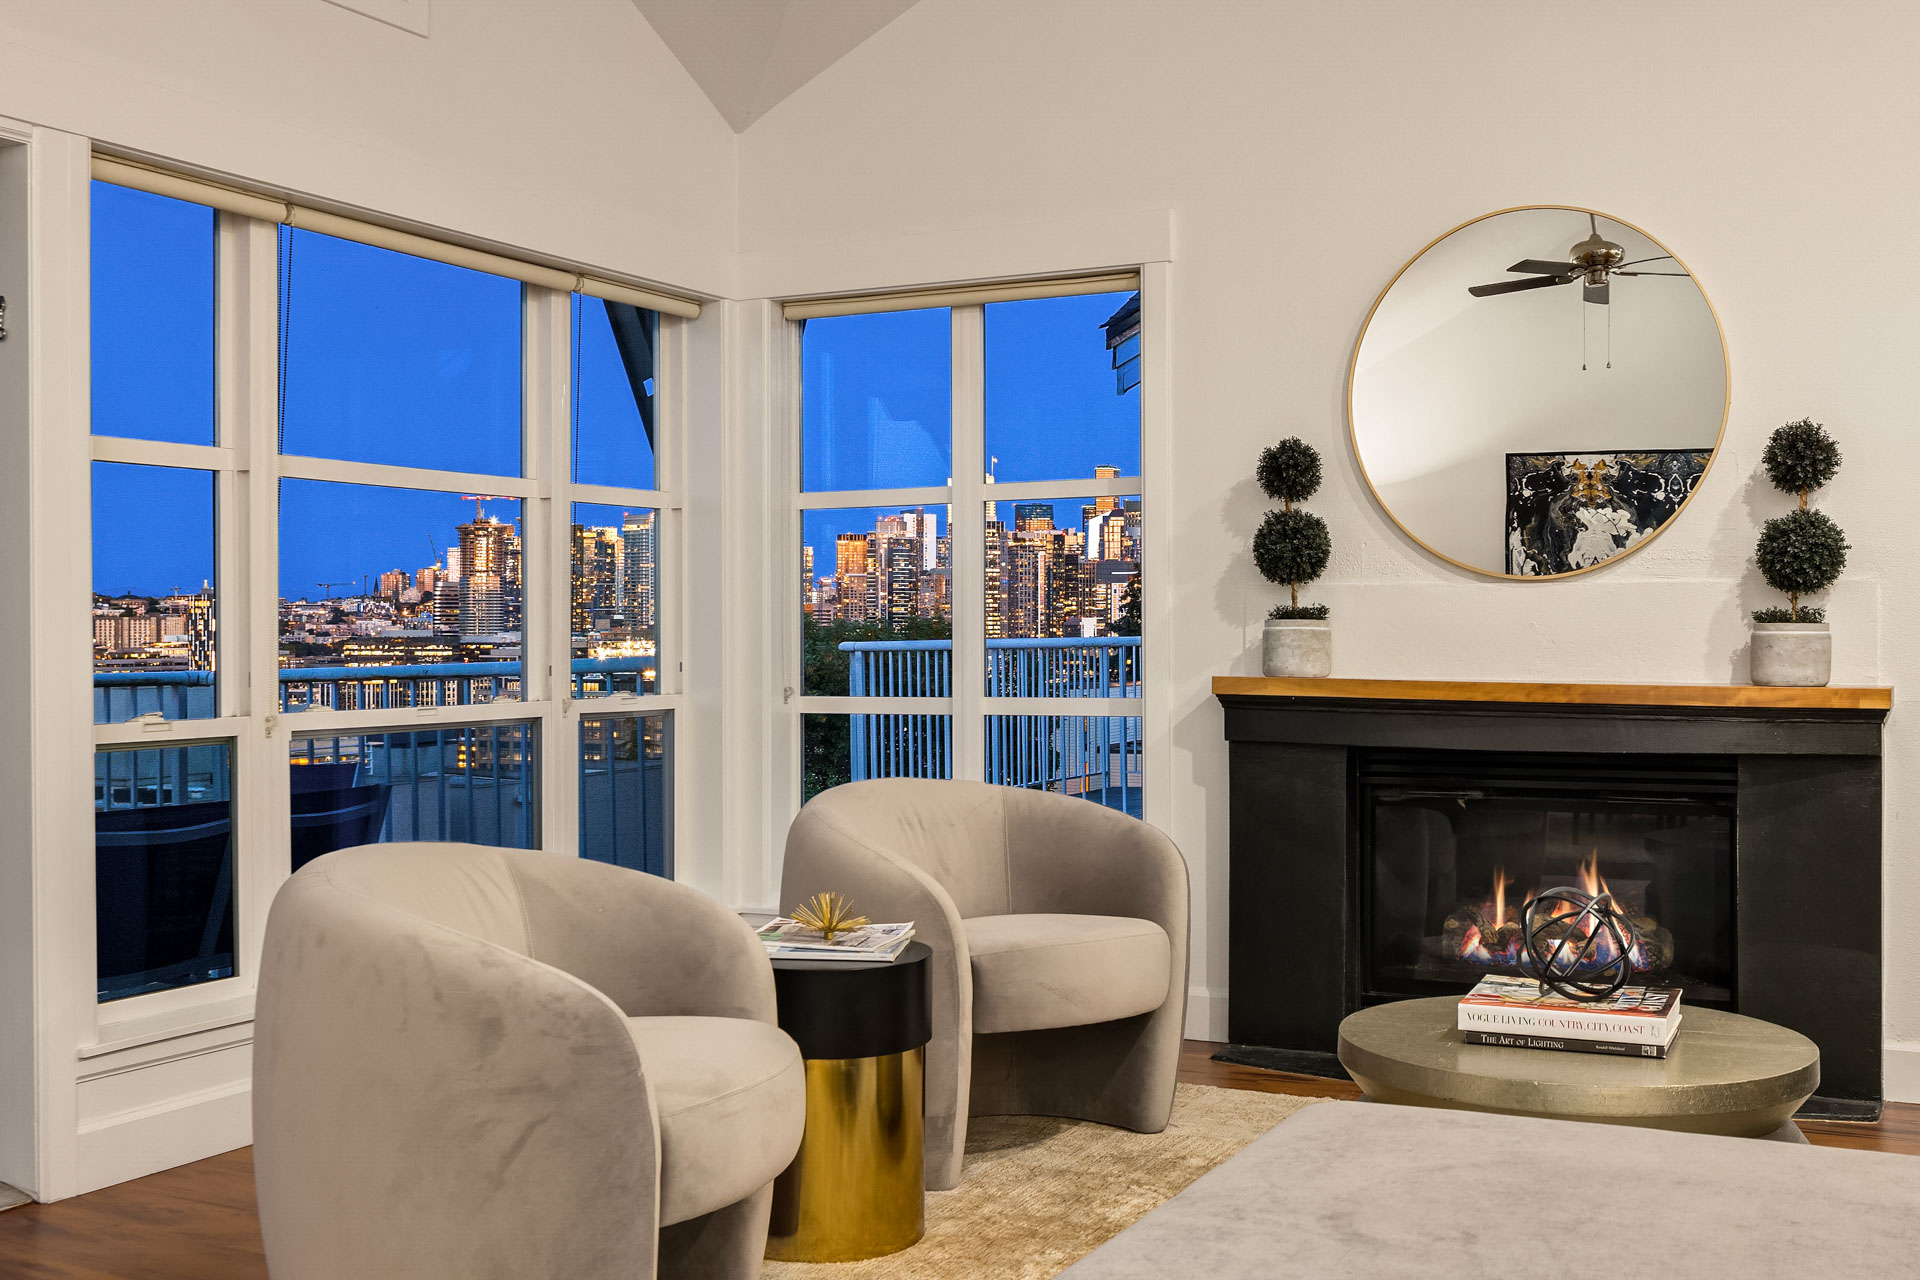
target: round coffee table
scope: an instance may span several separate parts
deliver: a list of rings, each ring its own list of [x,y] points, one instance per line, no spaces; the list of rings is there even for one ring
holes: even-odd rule
[[[931,1034],[928,945],[913,941],[890,963],[773,960],[779,1024],[798,1044],[805,1068],[806,1122],[800,1150],[774,1184],[766,1256],[777,1260],[820,1263],[856,1261],[896,1252],[920,1240],[924,1227],[924,1056]]]
[[[1712,1009],[1687,1008],[1668,1058],[1657,1060],[1467,1044],[1456,1028],[1457,997],[1400,1001],[1364,1009],[1345,1018],[1339,1027],[1338,1058],[1369,1099],[1377,1101],[1804,1142],[1790,1118],[1815,1090],[1820,1078],[1818,1049],[1809,1039],[1788,1029],[1748,1017]]]

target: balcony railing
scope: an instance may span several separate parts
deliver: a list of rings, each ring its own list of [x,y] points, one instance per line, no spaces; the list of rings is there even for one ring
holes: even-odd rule
[[[523,848],[534,838],[532,773],[524,738],[514,726],[473,726],[358,734],[302,735],[297,718],[287,723],[297,744],[294,784],[314,813],[295,813],[296,824],[345,829],[356,816],[371,820],[370,840],[471,839]],[[572,695],[589,703],[582,707],[581,823],[591,857],[629,859],[636,835],[643,839],[643,869],[665,871],[664,752],[640,750],[636,734],[619,728],[620,717],[594,717],[588,707],[595,696],[646,689],[655,659],[641,656],[573,660]],[[288,668],[278,672],[282,711],[481,705],[520,697],[518,662]],[[205,746],[100,753],[96,758],[96,810],[159,808],[228,798],[227,772]],[[156,712],[170,719],[203,719],[214,715],[214,674],[206,670],[95,672],[95,722],[119,722]]]
[[[1139,816],[1141,804],[1142,724],[1140,717],[1074,714],[1064,708],[1055,715],[994,715],[987,717],[986,779],[994,783],[1080,795]],[[1141,643],[1138,637],[987,639],[985,693],[988,698],[1138,698],[1141,694]],[[881,713],[850,716],[850,776],[855,780],[888,776],[949,777],[953,774],[951,718],[943,715]],[[858,697],[951,697],[952,682],[951,640],[844,641],[837,647],[849,657],[848,695]]]
[[[520,698],[521,664],[517,662],[456,663],[284,668],[278,674],[282,712],[318,709],[351,710],[476,705]],[[214,672],[202,670],[126,670],[94,673],[94,723],[118,723],[156,712],[168,719],[204,719],[214,715]],[[645,691],[656,662],[652,656],[574,659],[571,664],[571,691],[574,698],[589,698],[612,693]]]

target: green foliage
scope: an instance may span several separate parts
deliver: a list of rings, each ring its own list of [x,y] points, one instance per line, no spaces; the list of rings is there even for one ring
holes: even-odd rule
[[[1322,479],[1322,466],[1319,454],[1313,447],[1296,437],[1290,437],[1263,450],[1258,461],[1256,475],[1261,488],[1272,499],[1290,503],[1304,501],[1317,491]]]
[[[837,648],[843,642],[891,639],[951,639],[951,626],[947,619],[915,618],[896,628],[877,624],[838,622],[802,625],[802,693],[811,696],[848,696],[852,655]],[[851,781],[851,743],[849,716],[820,714],[803,717],[803,801],[824,790]]]
[[[1819,510],[1798,510],[1766,521],[1755,552],[1762,577],[1771,587],[1792,597],[1826,589],[1839,577],[1845,566],[1849,546],[1838,524]]]
[[[1755,623],[1819,623],[1825,621],[1825,609],[1812,606],[1801,607],[1796,609],[1775,606],[1754,611],[1751,616]]]
[[[1123,592],[1121,603],[1121,611],[1115,625],[1116,635],[1140,637],[1142,620],[1140,577],[1137,571],[1129,580]]]
[[[1302,509],[1268,511],[1253,540],[1253,551],[1256,567],[1270,582],[1296,587],[1317,579],[1325,569],[1330,558],[1331,540],[1326,524],[1320,517]]]
[[[1322,604],[1296,605],[1276,605],[1269,613],[1269,618],[1283,620],[1317,620],[1326,619],[1329,615],[1329,606]]]
[[[1821,425],[1808,418],[1782,425],[1771,434],[1762,456],[1762,465],[1775,487],[1789,494],[1803,495],[1824,485],[1836,474],[1843,458],[1837,444]]]

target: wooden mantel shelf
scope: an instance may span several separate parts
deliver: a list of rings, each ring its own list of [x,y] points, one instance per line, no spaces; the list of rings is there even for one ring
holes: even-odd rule
[[[1654,685],[1428,681],[1337,678],[1283,678],[1244,676],[1216,676],[1211,684],[1214,696],[1615,706],[1856,710],[1889,710],[1892,705],[1892,688],[1853,686],[1801,687],[1738,685]]]

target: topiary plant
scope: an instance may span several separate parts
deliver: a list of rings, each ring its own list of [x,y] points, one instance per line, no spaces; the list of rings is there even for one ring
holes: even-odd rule
[[[1766,608],[1752,614],[1754,622],[1823,622],[1825,610],[1800,606],[1800,596],[1828,589],[1843,571],[1850,548],[1840,527],[1825,513],[1808,508],[1808,494],[1833,478],[1842,460],[1838,446],[1821,425],[1805,419],[1780,426],[1771,436],[1762,456],[1762,464],[1775,488],[1798,496],[1798,510],[1765,521],[1756,549],[1756,562],[1767,585],[1789,596],[1788,609]]]
[[[1294,436],[1262,450],[1255,473],[1264,493],[1283,504],[1283,508],[1266,514],[1252,542],[1256,567],[1269,581],[1290,586],[1290,604],[1274,608],[1268,616],[1279,619],[1325,619],[1329,612],[1327,605],[1300,605],[1299,586],[1317,579],[1327,566],[1331,552],[1331,537],[1322,518],[1293,506],[1316,493],[1323,476],[1318,451]]]

